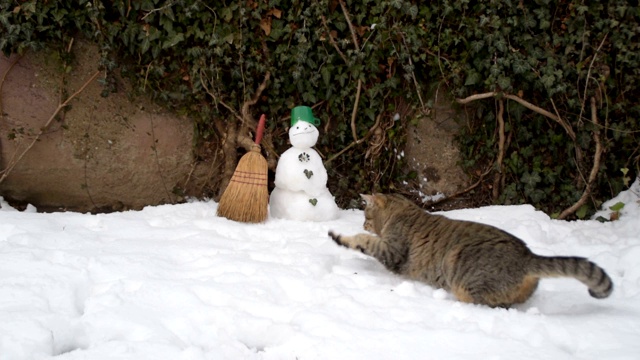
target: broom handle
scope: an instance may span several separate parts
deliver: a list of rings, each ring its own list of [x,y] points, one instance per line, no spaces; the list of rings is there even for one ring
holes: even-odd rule
[[[259,145],[262,139],[264,131],[266,120],[266,115],[262,114],[259,121],[256,134],[255,143]]]

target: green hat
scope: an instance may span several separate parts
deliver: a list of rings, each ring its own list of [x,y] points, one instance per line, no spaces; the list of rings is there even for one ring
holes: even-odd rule
[[[291,111],[291,126],[293,126],[299,121],[303,121],[307,122],[316,126],[320,125],[320,120],[314,117],[311,108],[307,106],[296,106]]]

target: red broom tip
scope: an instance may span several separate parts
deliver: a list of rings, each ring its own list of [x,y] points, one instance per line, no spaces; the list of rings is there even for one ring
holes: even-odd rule
[[[256,138],[255,139],[255,143],[259,145],[262,139],[264,131],[266,120],[266,115],[262,114],[259,121],[257,128]]]

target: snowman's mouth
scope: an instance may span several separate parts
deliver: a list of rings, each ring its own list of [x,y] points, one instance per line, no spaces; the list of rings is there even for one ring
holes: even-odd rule
[[[297,133],[292,135],[293,136],[304,135],[313,133],[313,131],[314,130],[310,129],[309,130]]]

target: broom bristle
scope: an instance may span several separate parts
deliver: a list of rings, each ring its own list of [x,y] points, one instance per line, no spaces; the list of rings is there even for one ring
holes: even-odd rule
[[[268,214],[268,188],[267,184],[268,170],[268,165],[266,160],[259,151],[259,146],[257,146],[247,153],[241,158],[231,179],[229,184],[222,195],[220,199],[217,211],[217,215],[239,222],[256,223],[264,222],[267,218]]]

